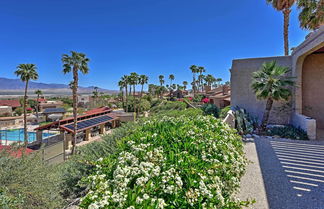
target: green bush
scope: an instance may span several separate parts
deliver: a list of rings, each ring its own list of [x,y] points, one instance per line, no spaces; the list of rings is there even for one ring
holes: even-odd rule
[[[195,102],[201,102],[201,100],[205,97],[202,95],[197,94],[193,97],[192,101]]]
[[[60,185],[63,197],[67,199],[73,199],[79,196],[86,189],[86,185],[79,184],[79,182],[83,176],[87,176],[93,171],[94,165],[90,162],[98,159],[99,158],[108,156],[116,151],[116,145],[117,141],[126,136],[133,133],[142,124],[141,120],[140,122],[131,122],[123,124],[121,127],[114,129],[112,133],[104,136],[102,141],[95,142],[85,145],[77,149],[78,154],[74,156],[63,164],[59,165],[59,169],[60,177],[62,180]]]
[[[140,112],[146,111],[150,109],[151,105],[150,102],[143,98],[142,97],[141,103],[139,98],[135,98],[136,100],[135,102],[136,108],[140,108]],[[130,112],[134,112],[134,99],[133,97],[129,97],[128,100],[127,104],[128,108],[129,113]],[[140,105],[139,103],[140,101]]]
[[[282,138],[287,138],[301,140],[308,140],[308,138],[307,133],[303,130],[299,128],[296,128],[290,125],[286,126],[277,126],[271,127],[267,130],[267,134],[271,136],[278,136]]]
[[[45,165],[37,152],[20,158],[16,158],[10,157],[6,152],[0,152],[0,208],[37,208],[41,209],[48,208],[62,208],[64,204],[64,200],[60,197],[60,178],[58,178],[57,171],[54,166]]]
[[[185,110],[187,106],[188,105],[183,102],[179,101],[165,101],[163,102],[159,105],[152,108],[151,107],[151,112],[153,113],[164,112],[162,111],[179,110]]]
[[[16,111],[14,111],[17,116],[21,116],[23,113],[23,108],[19,107],[14,110]]]
[[[205,104],[201,107],[205,115],[212,115],[217,118],[219,117],[219,109],[216,105],[208,103],[209,104]]]
[[[219,117],[224,119],[227,115],[228,111],[230,111],[231,107],[232,106],[227,106],[221,109]]]
[[[241,177],[245,171],[246,161],[244,157],[243,146],[239,136],[225,124],[211,116],[194,116],[168,117],[155,117],[146,121],[134,132],[123,138],[118,144],[116,153],[100,159],[96,162],[93,174],[86,178],[90,190],[81,200],[80,207],[85,208],[210,208],[239,208],[244,203],[234,200],[234,194],[239,187]]]

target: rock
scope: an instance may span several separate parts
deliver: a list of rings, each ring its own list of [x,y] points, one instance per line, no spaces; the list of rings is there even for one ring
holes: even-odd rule
[[[251,134],[247,134],[246,137],[248,138],[252,138],[252,135]]]
[[[227,115],[223,121],[223,122],[228,124],[231,128],[235,128],[235,119],[234,112],[231,110],[229,110],[227,114]]]

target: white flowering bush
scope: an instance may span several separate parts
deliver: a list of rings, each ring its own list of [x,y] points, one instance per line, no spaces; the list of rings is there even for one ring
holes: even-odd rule
[[[240,137],[230,128],[219,120],[209,116],[191,116],[153,118],[145,122],[143,126],[133,133],[119,141],[117,153],[97,161],[95,172],[84,180],[88,183],[89,192],[81,199],[80,208],[125,208],[130,209],[143,208],[239,208],[246,203],[235,199],[234,195],[239,187],[241,177],[245,170],[246,162]]]

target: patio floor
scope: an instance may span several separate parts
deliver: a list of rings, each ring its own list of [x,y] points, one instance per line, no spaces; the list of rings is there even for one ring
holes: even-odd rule
[[[242,186],[239,197],[242,199],[245,197],[254,197],[257,203],[249,208],[292,209],[320,209],[324,208],[324,141],[303,141],[260,137],[245,143],[245,148],[248,159],[255,162],[249,166],[246,174],[242,180]]]

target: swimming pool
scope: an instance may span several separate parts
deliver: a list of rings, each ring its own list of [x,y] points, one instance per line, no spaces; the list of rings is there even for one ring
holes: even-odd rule
[[[24,129],[13,129],[11,130],[0,130],[0,140],[16,141],[16,142],[20,141],[23,142],[24,140]],[[35,141],[36,139],[36,132],[28,132],[28,141],[31,142]],[[48,133],[43,133],[43,139],[50,136],[51,136],[56,134]]]

